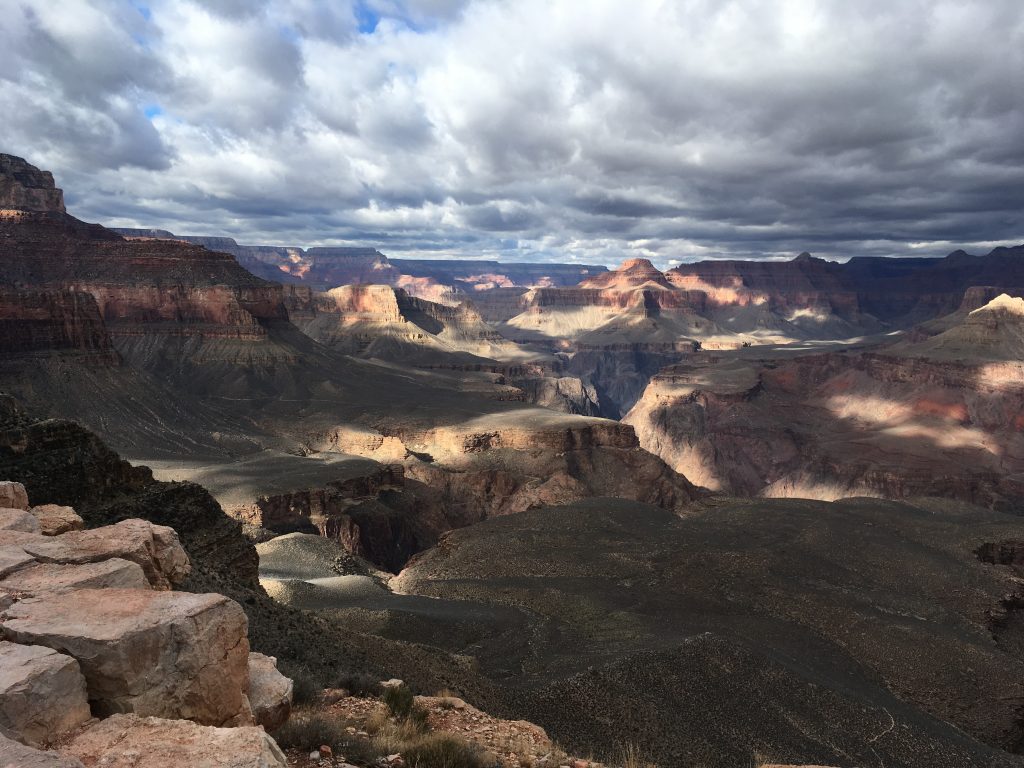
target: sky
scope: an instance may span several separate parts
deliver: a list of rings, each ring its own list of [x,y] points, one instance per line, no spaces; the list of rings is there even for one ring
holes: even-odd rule
[[[1024,15],[1017,0],[337,0],[0,0],[0,149],[54,172],[74,216],[112,226],[161,227],[179,234],[228,235],[244,243],[370,245],[392,255],[615,264],[626,258],[648,257],[661,266],[709,258],[788,258],[804,250],[832,259],[864,255],[942,255],[961,246],[974,253],[1024,240]]]

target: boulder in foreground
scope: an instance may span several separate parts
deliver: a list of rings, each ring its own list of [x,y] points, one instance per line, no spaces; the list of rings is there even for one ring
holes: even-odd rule
[[[61,594],[49,594],[17,602],[0,615],[0,627],[6,637],[16,642],[47,646],[77,659],[87,682],[89,699],[97,716],[129,711],[145,716],[191,719],[207,725],[251,724],[251,713],[245,694],[248,687],[248,660],[247,619],[239,604],[219,594],[199,594],[132,589],[85,589]]]
[[[91,716],[86,694],[86,685],[78,664],[73,658],[39,646],[25,646],[0,640],[0,730],[27,744],[36,746],[44,744],[86,722]]]
[[[291,710],[293,695],[293,682],[278,671],[275,658],[253,652],[249,654],[249,699],[255,721],[258,725],[262,725],[267,731],[273,732],[287,721]]]
[[[46,504],[33,507],[28,511],[39,521],[42,535],[53,536],[85,528],[84,521],[75,511],[72,507],[53,504]]]
[[[72,564],[87,563],[119,558],[137,563],[142,567],[150,584],[156,589],[168,589],[181,583],[190,572],[190,563],[174,529],[137,519],[128,519],[113,525],[87,530],[69,532],[59,536],[16,541],[28,552],[39,561]]]

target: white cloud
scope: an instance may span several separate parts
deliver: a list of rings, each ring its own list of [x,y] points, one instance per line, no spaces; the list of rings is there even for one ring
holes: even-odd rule
[[[337,240],[452,254],[505,253],[509,258],[690,259],[706,255],[770,256],[807,249],[836,254],[926,252],[911,243],[973,243],[1024,239],[1024,108],[1018,94],[1024,66],[1024,25],[1016,2],[785,0],[650,2],[515,0],[364,0],[347,2],[200,0],[152,0],[151,4],[76,0],[58,5],[0,0],[0,103],[7,117],[5,150],[52,169],[67,189],[71,209],[83,218],[300,244]],[[359,34],[360,25],[378,17],[373,34]]]

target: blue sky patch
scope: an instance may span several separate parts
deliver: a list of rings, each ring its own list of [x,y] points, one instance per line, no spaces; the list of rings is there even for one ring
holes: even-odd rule
[[[380,15],[373,10],[364,2],[361,0],[355,4],[354,10],[356,17],[358,31],[362,34],[373,34],[375,31],[380,20]]]

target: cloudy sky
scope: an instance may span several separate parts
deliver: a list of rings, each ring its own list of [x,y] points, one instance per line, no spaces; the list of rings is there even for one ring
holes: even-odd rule
[[[1018,0],[334,0],[0,0],[0,148],[55,172],[75,216],[112,225],[165,227],[180,234],[225,234],[247,243],[374,245],[389,253],[611,263],[642,254],[662,265],[699,258],[788,256],[806,250],[837,259],[859,254],[940,255],[960,246],[979,251],[999,242],[1024,242],[1024,17]]]

